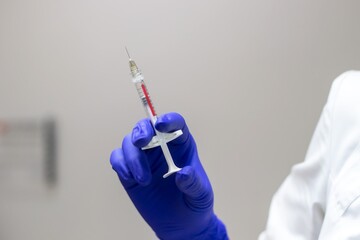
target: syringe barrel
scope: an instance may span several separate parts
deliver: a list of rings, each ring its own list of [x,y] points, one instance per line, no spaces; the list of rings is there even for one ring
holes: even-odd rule
[[[154,106],[150,97],[149,92],[148,90],[141,74],[138,74],[133,80],[134,83],[139,96],[147,114],[153,124],[155,124],[156,120],[156,112]]]

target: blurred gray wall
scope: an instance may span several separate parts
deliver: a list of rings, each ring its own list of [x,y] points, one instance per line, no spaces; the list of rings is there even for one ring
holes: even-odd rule
[[[359,1],[242,1],[236,0],[214,1],[205,0],[193,1],[156,0],[150,1],[21,0],[0,0],[0,117],[12,117],[23,118],[49,115],[57,117],[59,150],[58,163],[58,182],[56,187],[40,194],[28,192],[10,196],[0,193],[0,239],[8,240],[75,239],[155,239],[151,229],[144,223],[127,197],[109,163],[110,152],[121,145],[122,137],[130,132],[134,123],[145,115],[130,79],[127,58],[124,48],[126,46],[143,71],[158,112],[178,111],[184,115],[197,141],[201,158],[213,184],[216,198],[216,212],[226,223],[231,239],[254,239],[264,229],[271,197],[294,164],[302,161],[332,81],[338,74],[350,69],[358,69],[360,60]]]

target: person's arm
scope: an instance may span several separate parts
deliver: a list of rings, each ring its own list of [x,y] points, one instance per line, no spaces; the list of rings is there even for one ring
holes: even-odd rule
[[[360,72],[350,71],[343,75],[343,79],[339,83],[339,88],[334,105],[333,110],[330,148],[328,154],[330,163],[328,184],[326,192],[327,198],[325,207],[326,209],[322,226],[319,237],[320,240],[355,239],[360,239],[360,229],[359,225],[360,221]]]
[[[225,225],[218,219],[213,210],[214,197],[210,182],[202,166],[198,156],[195,142],[190,133],[183,117],[175,112],[159,116],[155,126],[159,132],[171,132],[181,129],[184,134],[167,144],[172,154],[174,161],[182,170],[164,179],[163,175],[167,170],[166,162],[160,148],[141,150],[141,148],[147,145],[155,134],[149,119],[145,119],[138,122],[131,133],[124,138],[122,147],[113,151],[110,158],[111,165],[118,175],[121,182],[138,211],[160,239],[169,240],[224,240],[228,239]]]
[[[360,107],[360,72],[346,72],[337,78],[334,82],[327,101],[315,131],[304,162],[294,166],[291,172],[273,198],[266,229],[260,236],[258,240],[294,239],[305,240],[318,240],[360,239]]]

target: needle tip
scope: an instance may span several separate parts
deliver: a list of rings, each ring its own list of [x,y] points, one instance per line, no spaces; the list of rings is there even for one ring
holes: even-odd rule
[[[126,46],[125,45],[125,49],[127,54],[129,58],[130,61],[131,59],[130,55]]]

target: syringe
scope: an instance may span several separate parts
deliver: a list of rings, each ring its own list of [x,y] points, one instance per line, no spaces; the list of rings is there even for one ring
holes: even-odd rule
[[[133,83],[134,83],[142,103],[148,116],[150,119],[155,131],[155,135],[149,144],[143,148],[143,150],[155,147],[160,146],[166,160],[168,167],[168,172],[162,176],[165,178],[178,171],[182,168],[177,167],[174,162],[172,158],[171,154],[167,145],[167,143],[173,140],[182,135],[182,131],[180,130],[170,133],[163,133],[156,130],[155,126],[156,120],[157,122],[157,117],[154,106],[152,102],[147,88],[144,81],[144,78],[140,70],[137,66],[134,60],[132,60],[126,48],[126,51],[129,57],[129,62],[132,78]]]

